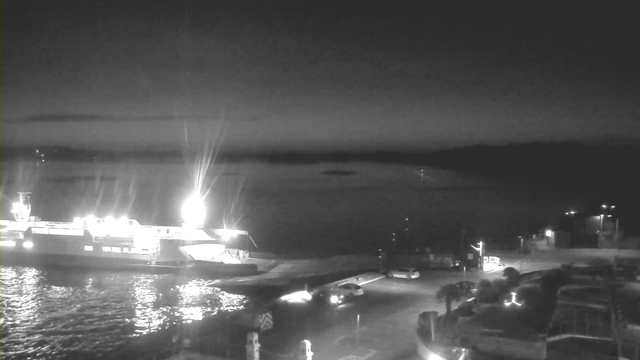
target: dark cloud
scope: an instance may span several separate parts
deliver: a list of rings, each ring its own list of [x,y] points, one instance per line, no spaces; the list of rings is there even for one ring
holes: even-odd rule
[[[256,114],[225,114],[215,117],[188,116],[174,115],[159,115],[137,116],[122,116],[95,114],[61,113],[52,113],[50,114],[41,114],[29,116],[21,118],[4,118],[3,121],[14,122],[37,123],[72,122],[116,122],[131,121],[140,122],[184,121],[194,122],[203,121],[209,121],[213,119],[220,119],[236,121],[243,121],[252,122],[267,119],[267,117]]]
[[[29,116],[19,119],[13,119],[13,121],[36,122],[76,122],[97,121],[101,121],[114,120],[114,117],[96,114],[86,114],[64,113],[52,113],[50,114],[41,114]]]
[[[322,171],[323,176],[324,175],[337,176],[348,176],[357,174],[357,171],[347,170],[343,170],[336,169],[332,170],[328,170]]]

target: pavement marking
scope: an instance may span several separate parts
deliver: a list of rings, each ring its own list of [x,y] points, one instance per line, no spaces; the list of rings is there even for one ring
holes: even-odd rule
[[[379,280],[386,277],[384,275],[364,282],[357,284],[361,286],[362,286],[375,281]]]

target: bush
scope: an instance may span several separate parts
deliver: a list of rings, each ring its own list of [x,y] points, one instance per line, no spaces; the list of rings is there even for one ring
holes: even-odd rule
[[[542,295],[541,291],[538,287],[532,286],[524,286],[517,289],[516,294],[516,298],[518,302],[522,303],[524,308],[537,308],[541,300]]]
[[[510,293],[510,287],[507,281],[508,280],[498,278],[493,280],[492,285],[497,296],[499,300]]]
[[[456,309],[451,312],[459,317],[471,317],[475,315],[473,302],[469,301],[463,301]]]
[[[507,282],[510,287],[516,287],[519,285],[520,281],[520,272],[514,268],[512,267],[508,267],[503,270],[503,277],[506,278]]]
[[[476,300],[480,303],[493,303],[499,301],[499,294],[493,285],[489,280],[484,279],[478,282],[476,294]]]

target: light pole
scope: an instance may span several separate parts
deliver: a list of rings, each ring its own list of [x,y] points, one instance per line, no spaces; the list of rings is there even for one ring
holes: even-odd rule
[[[396,232],[392,233],[392,245],[391,254],[395,254],[396,246]]]
[[[566,217],[567,216],[571,218],[570,227],[570,241],[569,246],[572,247],[575,245],[576,241],[576,234],[575,236],[576,230],[576,220],[574,216],[576,213],[576,211],[572,210],[565,212]]]
[[[523,240],[524,240],[522,236],[519,236],[520,242],[520,253],[523,254]]]
[[[464,237],[466,233],[466,231],[464,228],[461,231],[460,244],[460,248],[461,254],[460,252],[461,261],[464,257]]]
[[[470,245],[473,249],[479,252],[479,257],[478,261],[479,267],[482,271],[483,267],[483,241],[479,241],[478,243],[478,247],[476,247],[472,245]]]
[[[602,236],[604,218],[605,214],[608,218],[612,218],[611,212],[612,212],[616,209],[616,205],[612,205],[602,204],[601,207],[603,211],[604,212],[600,214],[600,236]],[[618,247],[618,233],[619,219],[617,215],[616,218],[615,228],[614,239],[614,245],[617,250]],[[607,210],[609,210],[609,213],[607,213]]]
[[[409,224],[409,219],[407,216],[405,219],[405,224],[406,240],[408,253],[411,254],[413,249],[412,248],[412,244],[410,239]]]

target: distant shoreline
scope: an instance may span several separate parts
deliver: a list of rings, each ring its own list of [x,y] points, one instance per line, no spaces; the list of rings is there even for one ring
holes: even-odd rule
[[[216,154],[214,163],[230,163],[259,162],[282,165],[308,165],[326,163],[351,163],[362,162],[432,167],[458,172],[479,175],[501,180],[575,188],[586,187],[610,187],[632,189],[640,183],[640,172],[636,170],[640,155],[640,146],[627,145],[623,146],[585,145],[574,142],[562,143],[538,143],[500,146],[492,145],[482,145],[437,151],[379,151],[357,152],[338,151],[332,152],[258,151],[222,151]],[[189,153],[173,150],[151,150],[111,151],[58,147],[13,147],[1,146],[0,151],[0,160],[27,161],[53,161],[57,160],[106,163],[115,162],[175,162],[192,161],[203,156],[193,152]]]

